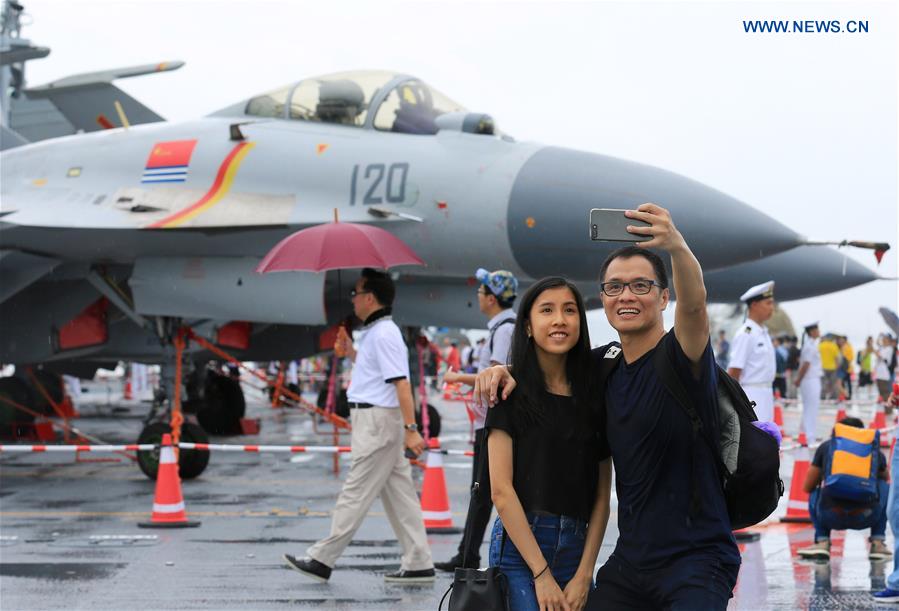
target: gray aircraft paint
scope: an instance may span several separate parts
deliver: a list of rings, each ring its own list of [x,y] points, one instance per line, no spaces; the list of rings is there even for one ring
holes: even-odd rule
[[[460,132],[464,120],[433,135],[411,135],[318,122],[248,117],[244,100],[205,118],[179,123],[155,123],[67,136],[21,146],[2,153],[0,240],[3,249],[57,260],[72,274],[61,282],[58,268],[41,277],[22,271],[21,291],[0,303],[0,314],[18,325],[15,336],[1,343],[0,360],[7,362],[39,361],[79,356],[108,359],[115,355],[162,353],[158,340],[127,319],[111,322],[108,346],[57,355],[52,346],[52,328],[64,324],[100,294],[83,279],[92,265],[113,268],[121,285],[133,278],[137,311],[184,318],[188,324],[220,325],[236,319],[254,322],[251,352],[265,359],[265,347],[280,351],[289,345],[279,340],[292,328],[278,323],[302,324],[301,345],[313,347],[324,322],[331,324],[348,311],[332,275],[309,289],[300,275],[280,274],[265,282],[284,282],[284,290],[259,293],[276,296],[265,312],[233,282],[282,238],[300,228],[332,221],[335,207],[342,221],[380,225],[409,244],[428,265],[399,269],[397,318],[402,324],[482,326],[469,281],[476,267],[505,268],[519,275],[523,287],[544,274],[568,274],[589,291],[604,255],[614,246],[589,242],[586,218],[591,207],[630,207],[649,200],[667,207],[708,271],[754,260],[800,245],[801,236],[730,196],[664,170],[604,156],[520,142],[504,137]],[[806,275],[796,290],[796,297],[839,290],[877,277],[861,266],[847,266],[848,273],[834,272],[833,260],[843,256],[823,246],[817,258],[782,258],[783,274]],[[141,183],[148,158],[156,143],[196,139],[184,182],[169,184]],[[167,228],[149,228],[201,200],[210,190],[227,157],[241,144],[248,144],[227,193],[214,205]],[[178,266],[156,265],[148,275],[145,261],[173,258],[217,258],[215,280],[192,284],[177,275]],[[710,294],[729,301],[735,284],[752,285],[759,270],[748,263],[737,274],[706,277]],[[420,216],[422,222],[372,217],[367,197],[384,209]],[[299,286],[316,305],[300,317],[292,314],[290,299]],[[403,186],[392,196],[372,178],[380,173],[396,177]],[[47,297],[67,303],[65,308],[42,307]],[[240,124],[239,140],[232,139],[232,124]],[[273,358],[306,353],[270,353]],[[24,337],[36,338],[25,350]],[[351,283],[345,274],[342,291]],[[32,305],[39,316],[28,317]],[[135,340],[142,332],[150,341]]]
[[[705,269],[726,267],[752,259],[765,257],[798,246],[803,240],[801,236],[767,216],[721,192],[679,175],[654,167],[601,155],[546,146],[530,158],[520,171],[513,186],[508,208],[509,237],[518,264],[533,278],[560,273],[579,280],[594,279],[601,263],[607,254],[623,244],[591,241],[588,234],[588,215],[591,208],[632,209],[645,202],[657,203],[669,210],[676,225]],[[533,219],[530,227],[526,219]]]
[[[193,318],[208,318],[225,321],[246,319],[251,311],[253,321],[264,323],[322,325],[327,322],[322,297],[325,274],[309,272],[259,274],[254,271],[259,262],[257,258],[215,257],[194,258],[146,257],[136,260],[129,284],[133,292],[135,309],[139,314]]]

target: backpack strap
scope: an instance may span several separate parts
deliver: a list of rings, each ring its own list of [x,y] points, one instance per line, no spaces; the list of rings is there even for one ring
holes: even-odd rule
[[[599,364],[599,372],[598,381],[601,388],[605,388],[606,381],[611,374],[616,368],[621,360],[623,355],[619,342],[612,342],[599,349],[604,352],[603,357]]]
[[[720,454],[716,452],[703,431],[703,423],[682,382],[673,367],[663,340],[656,349],[652,357],[654,368],[668,391],[683,409],[690,420],[692,436],[691,469],[692,486],[689,516],[697,516],[700,506],[699,478],[696,470],[698,465],[696,457],[696,447],[699,438],[704,439],[711,449],[720,473],[721,469],[721,461]]]
[[[493,352],[494,338],[495,334],[499,327],[505,324],[515,324],[516,320],[513,318],[505,318],[492,327],[489,331],[489,354],[491,357]]]

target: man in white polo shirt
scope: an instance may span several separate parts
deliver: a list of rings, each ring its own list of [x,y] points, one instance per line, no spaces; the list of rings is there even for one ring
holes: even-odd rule
[[[403,549],[402,563],[399,571],[385,575],[385,581],[396,583],[421,583],[434,581],[435,575],[418,498],[414,488],[409,461],[404,455],[404,448],[419,456],[425,446],[415,421],[413,400],[409,376],[408,352],[399,328],[391,319],[391,307],[395,294],[394,283],[387,274],[366,268],[351,294],[355,314],[363,322],[356,350],[348,336],[343,336],[341,347],[354,362],[351,384],[347,390],[352,426],[352,461],[348,475],[334,508],[330,535],[311,546],[302,560],[285,553],[284,559],[290,567],[319,582],[327,582],[336,562],[361,524],[375,498],[380,496],[386,513]]]

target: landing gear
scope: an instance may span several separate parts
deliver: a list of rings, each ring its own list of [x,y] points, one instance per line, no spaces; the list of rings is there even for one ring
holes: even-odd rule
[[[34,416],[26,412],[20,411],[7,402],[0,400],[0,435],[9,436],[16,438],[23,436],[26,430],[34,420]],[[19,377],[0,378],[0,397],[20,405],[31,407],[33,398],[32,392],[27,383]]]
[[[180,441],[198,443],[208,443],[209,439],[205,431],[196,423],[184,420],[181,409],[183,388],[185,381],[182,370],[186,340],[181,328],[180,320],[169,318],[158,318],[156,326],[157,335],[165,346],[166,361],[161,368],[161,387],[159,393],[154,393],[154,403],[137,443],[160,445],[163,435],[180,431]],[[191,479],[200,475],[209,463],[209,451],[181,450],[177,453],[179,457],[179,474],[182,479]],[[149,479],[156,480],[159,463],[159,449],[138,452],[138,463],[141,470]]]
[[[181,449],[178,453],[179,472],[181,479],[192,479],[198,477],[207,467],[209,460],[209,451],[185,450]],[[146,426],[141,432],[137,444],[161,444],[163,434],[171,434],[171,426],[164,422],[155,422]],[[142,472],[151,480],[156,480],[159,463],[159,448],[151,451],[138,451],[137,456],[138,464]],[[195,443],[208,443],[209,439],[206,433],[199,425],[189,422],[183,422],[181,429],[181,441]]]

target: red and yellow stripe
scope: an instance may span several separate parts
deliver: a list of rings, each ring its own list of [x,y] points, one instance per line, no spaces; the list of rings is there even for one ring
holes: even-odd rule
[[[219,167],[214,183],[202,198],[185,208],[148,226],[148,228],[174,228],[183,224],[216,205],[219,201],[225,197],[230,190],[237,172],[243,160],[256,143],[242,142],[235,146]]]

